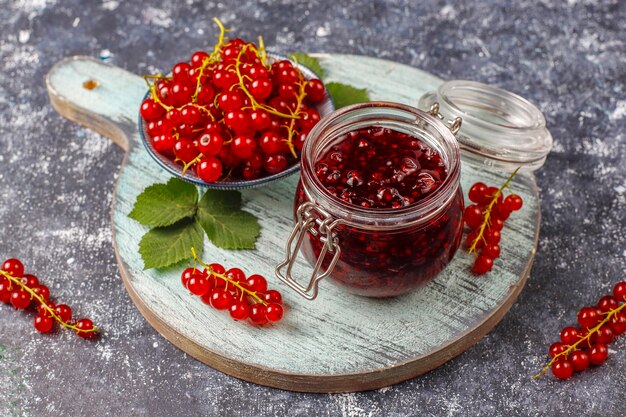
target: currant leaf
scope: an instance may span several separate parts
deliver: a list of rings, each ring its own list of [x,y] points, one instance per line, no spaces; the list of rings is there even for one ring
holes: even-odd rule
[[[153,227],[169,226],[185,218],[194,216],[197,208],[198,192],[194,185],[173,177],[165,184],[155,184],[148,187],[138,196],[132,211],[129,213],[129,217],[146,226]]]
[[[326,87],[334,102],[336,110],[337,109],[350,105],[370,101],[369,95],[366,89],[360,89],[353,86],[336,82],[326,83]]]
[[[201,251],[203,247],[204,234],[201,226],[194,219],[184,219],[170,226],[155,228],[150,230],[143,236],[139,244],[139,251],[144,262],[144,269],[157,268],[163,268],[193,257],[191,248]]]
[[[289,55],[292,57],[300,64],[308,68],[312,71],[322,80],[325,76],[325,72],[320,63],[318,59],[309,55],[302,53],[294,53]]]
[[[236,191],[223,191],[207,190],[198,205],[197,218],[200,224],[213,244],[224,249],[254,249],[256,240],[260,231],[260,226],[255,216],[247,212],[241,210],[241,194]]]

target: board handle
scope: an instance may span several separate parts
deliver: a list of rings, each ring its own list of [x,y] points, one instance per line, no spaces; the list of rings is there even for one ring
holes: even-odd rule
[[[46,84],[50,100],[54,109],[64,117],[87,127],[107,137],[125,150],[129,149],[129,138],[137,136],[137,119],[128,115],[138,115],[140,104],[147,90],[139,76],[118,67],[110,65],[91,57],[83,56],[74,56],[63,59],[51,68],[46,77]]]

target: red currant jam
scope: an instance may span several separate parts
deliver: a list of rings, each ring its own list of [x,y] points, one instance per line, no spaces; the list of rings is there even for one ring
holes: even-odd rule
[[[312,165],[313,174],[321,185],[322,190],[332,203],[343,207],[344,213],[368,211],[374,220],[362,225],[355,224],[349,220],[340,223],[334,228],[341,251],[339,259],[329,277],[355,294],[376,297],[388,297],[405,293],[430,281],[448,264],[459,246],[462,234],[463,195],[460,186],[447,187],[448,197],[442,198],[443,186],[449,174],[444,157],[432,146],[415,136],[380,126],[371,126],[346,133],[333,140]],[[308,232],[301,249],[309,262],[314,265],[324,245],[318,237]],[[296,197],[296,208],[310,199],[301,180]],[[325,259],[323,269],[329,265],[331,259]]]

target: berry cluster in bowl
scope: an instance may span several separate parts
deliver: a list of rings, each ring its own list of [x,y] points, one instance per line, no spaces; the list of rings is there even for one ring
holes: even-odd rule
[[[300,154],[307,135],[322,117],[335,109],[323,83],[313,72],[299,64],[278,55],[267,54],[261,41],[259,45],[239,39],[225,40],[223,32],[212,53],[201,51],[194,52],[189,61],[176,63],[169,75],[146,76],[150,90],[140,107],[140,132],[150,154],[169,172],[186,180],[213,188],[242,188],[264,184],[297,171]]]

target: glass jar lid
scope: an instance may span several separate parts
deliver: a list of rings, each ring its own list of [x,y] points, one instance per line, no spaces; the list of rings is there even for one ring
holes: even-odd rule
[[[539,109],[523,97],[499,88],[473,81],[456,80],[442,83],[436,91],[427,93],[419,99],[419,107],[424,110],[428,110],[438,103],[438,112],[446,119],[462,118],[463,122],[459,132],[456,136],[462,151],[464,159],[477,165],[493,169],[513,170],[518,167],[526,171],[533,171],[541,167],[552,147],[553,139],[546,126],[545,118]]]

